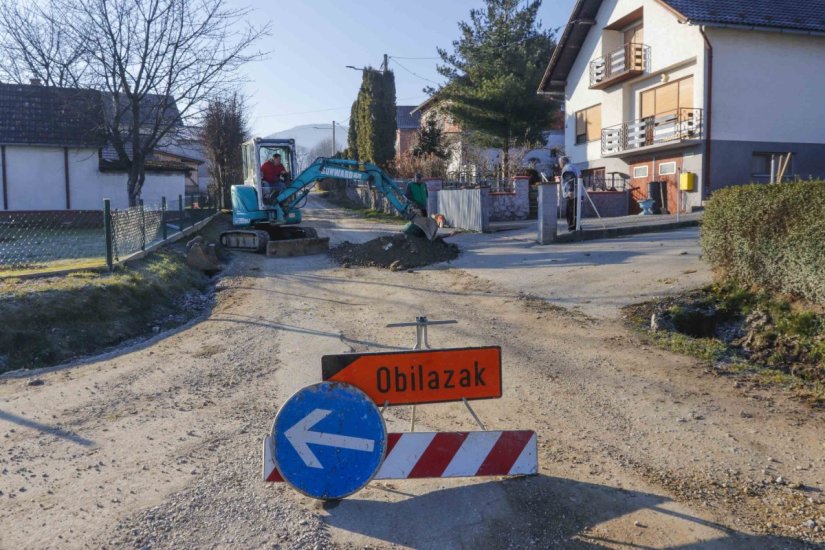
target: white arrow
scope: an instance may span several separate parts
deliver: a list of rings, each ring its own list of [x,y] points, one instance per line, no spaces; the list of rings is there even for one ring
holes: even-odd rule
[[[334,411],[329,410],[316,409],[286,431],[285,436],[308,467],[322,469],[323,467],[308,445],[313,444],[369,452],[374,451],[374,440],[313,431],[309,431],[312,427]]]

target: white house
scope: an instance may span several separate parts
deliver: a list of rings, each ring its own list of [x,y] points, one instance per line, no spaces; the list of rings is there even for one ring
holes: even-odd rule
[[[127,176],[125,168],[103,155],[108,146],[104,130],[103,94],[92,90],[58,88],[35,85],[0,84],[0,209],[7,211],[83,210],[101,210],[104,198],[111,199],[113,208],[128,207]],[[158,204],[165,195],[170,202],[185,194],[185,180],[188,167],[178,162],[151,161],[147,163],[146,179],[141,196],[147,205]]]
[[[628,178],[635,199],[646,198],[650,181],[666,181],[668,211],[675,212],[677,180],[681,171],[697,174],[696,190],[684,194],[682,208],[698,207],[713,190],[730,185],[767,180],[776,154],[793,154],[786,176],[825,177],[825,113],[821,99],[825,84],[825,0],[718,1],[700,0],[578,0],[540,84],[539,92],[565,99],[565,148],[569,158],[589,176],[609,178],[612,173]]]

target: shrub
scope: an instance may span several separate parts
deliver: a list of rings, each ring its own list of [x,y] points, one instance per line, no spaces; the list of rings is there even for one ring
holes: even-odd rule
[[[745,285],[796,296],[814,303],[825,304],[825,182],[810,181],[776,185],[751,185],[730,187],[716,192],[708,203],[702,224],[701,243],[705,258],[714,269],[717,275]]]
[[[408,151],[396,158],[393,168],[393,172],[396,178],[412,179],[416,172],[421,172],[424,178],[444,178],[446,175],[446,161],[442,158],[434,154],[429,154],[415,155]]]

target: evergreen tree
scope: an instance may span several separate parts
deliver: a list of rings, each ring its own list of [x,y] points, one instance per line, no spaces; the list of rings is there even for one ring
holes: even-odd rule
[[[348,129],[346,157],[353,160],[359,160],[357,142],[357,123],[358,103],[356,99],[352,104],[349,124]]]
[[[486,0],[484,9],[471,9],[469,22],[459,22],[461,38],[453,42],[453,53],[438,48],[443,64],[438,66],[438,72],[449,80],[437,90],[427,90],[437,94],[447,112],[470,134],[478,145],[503,149],[504,177],[509,177],[509,148],[539,141],[543,130],[549,128],[556,106],[535,92],[555,44],[553,32],[543,30],[536,16],[542,0]]]
[[[394,74],[390,71],[383,72],[368,68],[363,71],[362,84],[353,110],[354,115],[349,124],[355,127],[355,146],[359,160],[372,162],[386,167],[395,157],[394,145],[396,130],[396,106]]]
[[[426,119],[423,127],[419,129],[417,143],[412,152],[414,156],[433,155],[441,159],[445,159],[448,155],[443,143],[443,132],[441,127],[436,118],[431,116]]]

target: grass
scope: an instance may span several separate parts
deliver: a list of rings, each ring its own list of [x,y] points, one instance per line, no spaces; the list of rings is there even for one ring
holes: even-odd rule
[[[693,357],[709,363],[721,360],[729,355],[728,346],[716,339],[710,338],[695,338],[676,332],[656,332],[649,335],[652,342],[664,349]]]
[[[0,280],[0,315],[4,328],[0,333],[0,372],[19,369],[29,369],[55,365],[77,357],[97,352],[151,332],[154,326],[162,329],[182,323],[193,316],[181,298],[187,294],[203,292],[209,281],[203,274],[188,267],[181,254],[163,249],[112,273],[76,272],[64,276],[25,280],[10,278]]]
[[[657,302],[648,302],[626,308],[625,312],[631,325],[643,334],[650,343],[667,350],[693,357],[731,373],[748,377],[760,384],[790,387],[816,405],[825,405],[825,316],[821,312],[821,308],[762,291],[754,291],[732,284],[724,284],[693,291]],[[712,336],[701,333],[705,338],[683,332],[691,320],[701,319],[708,314],[715,326]],[[649,329],[651,317],[654,313],[664,322],[663,327],[655,331]]]
[[[57,274],[62,271],[67,270],[88,270],[105,268],[106,264],[104,256],[96,258],[85,258],[73,260],[63,260],[45,263],[29,267],[13,269],[6,269],[0,270],[0,279],[24,277],[34,275],[42,275]]]

